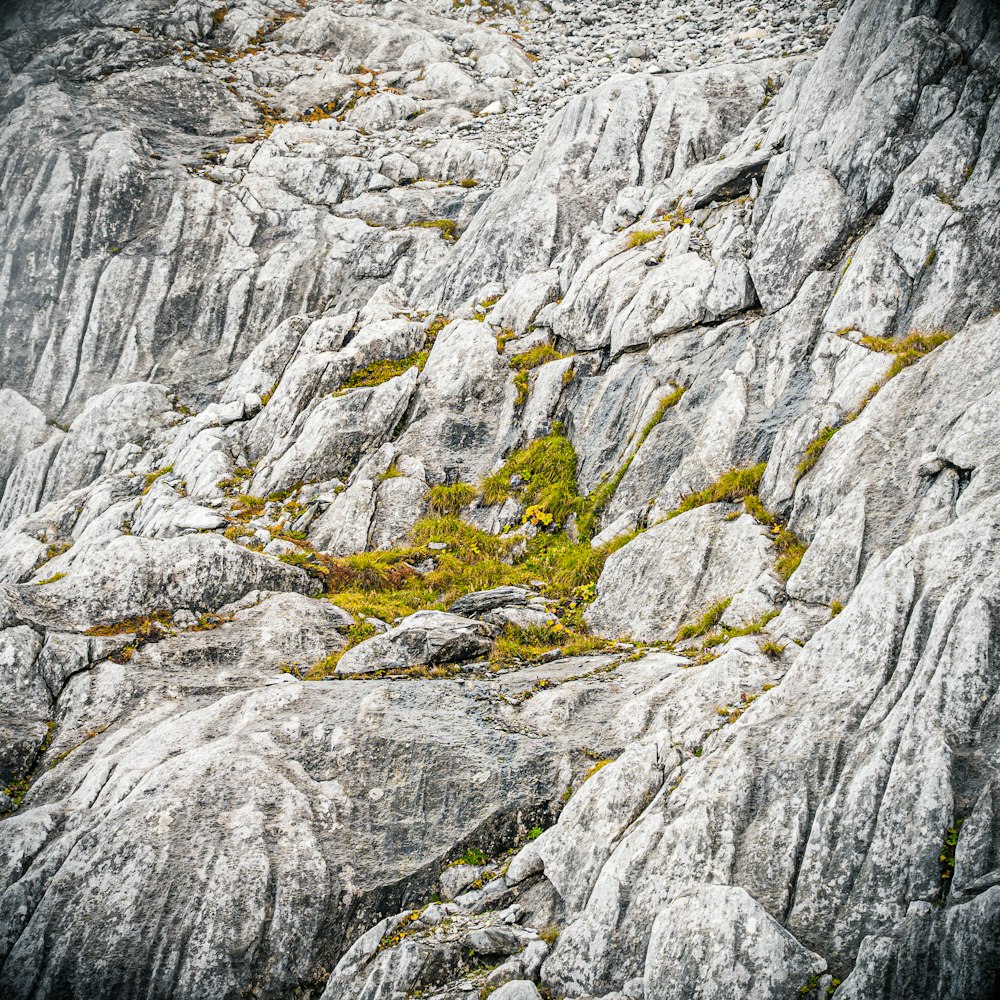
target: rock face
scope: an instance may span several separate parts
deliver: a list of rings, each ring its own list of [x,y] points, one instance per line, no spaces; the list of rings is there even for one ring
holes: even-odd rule
[[[1000,991],[1000,589],[998,371],[1000,367],[1000,16],[987,0],[859,0],[756,4],[690,0],[554,3],[385,2],[16,0],[0,10],[0,997],[28,1000],[259,998],[693,1000],[707,997],[986,1000]]]

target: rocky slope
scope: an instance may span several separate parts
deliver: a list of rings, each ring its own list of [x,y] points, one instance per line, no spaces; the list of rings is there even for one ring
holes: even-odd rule
[[[80,0],[21,3],[0,8],[0,719],[0,995],[18,998],[604,998],[992,998],[1000,988],[1000,625],[996,373],[1000,363],[1000,16],[986,0],[596,3]]]

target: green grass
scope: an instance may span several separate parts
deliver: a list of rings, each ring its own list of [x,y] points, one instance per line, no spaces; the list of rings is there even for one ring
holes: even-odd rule
[[[501,470],[483,481],[480,492],[485,505],[490,506],[500,504],[515,492],[510,486],[511,478],[518,477],[524,482],[517,488],[518,498],[525,507],[534,506],[552,515],[555,526],[561,525],[570,514],[583,512],[587,501],[579,494],[576,476],[577,457],[571,442],[562,433],[554,433],[535,440],[509,457]]]
[[[584,511],[580,519],[580,527],[582,532],[590,538],[596,533],[597,522],[600,515],[610,503],[636,455],[653,429],[662,421],[668,411],[678,404],[687,388],[678,385],[660,401],[653,416],[642,428],[635,446],[623,464],[611,478],[597,486],[588,498],[588,509]]]
[[[469,506],[478,496],[478,492],[474,486],[462,482],[450,485],[441,485],[433,487],[427,494],[427,501],[430,512],[435,515],[456,515],[463,509]]]
[[[698,618],[681,626],[675,638],[676,643],[703,635],[708,632],[717,624],[732,601],[732,597],[728,596],[717,600],[711,603]]]
[[[750,467],[731,469],[721,475],[718,480],[704,489],[685,496],[674,510],[668,514],[666,518],[671,518],[701,506],[719,502],[737,503],[757,493],[767,463],[761,463]]]
[[[508,624],[494,644],[490,657],[491,668],[498,669],[514,665],[536,662],[542,655],[559,648],[562,656],[570,657],[604,652],[614,647],[612,641],[573,630],[558,622],[551,626],[538,626],[522,627]]]
[[[429,350],[424,349],[401,359],[384,359],[378,360],[354,372],[341,386],[337,393],[342,393],[350,389],[375,387],[403,374],[413,366],[422,371],[429,357]]]
[[[756,495],[745,498],[744,503],[746,510],[757,522],[771,529],[771,540],[776,550],[775,570],[784,581],[788,580],[800,563],[807,549],[807,544],[774,513],[766,509]]]
[[[529,372],[549,362],[562,359],[568,356],[559,352],[549,345],[543,344],[535,347],[526,352],[513,356],[510,360],[510,364],[516,371],[514,382],[517,393],[515,401],[515,405],[519,407],[524,405],[530,395],[530,379]]]
[[[817,436],[808,444],[801,460],[796,467],[796,483],[800,480],[816,465],[829,442],[838,430],[857,419],[882,388],[897,375],[952,338],[955,334],[941,330],[926,333],[914,330],[904,338],[897,338],[864,336],[859,340],[860,345],[875,352],[895,355],[893,361],[885,375],[870,387],[858,406],[838,424],[824,426]]]
[[[148,494],[156,481],[163,476],[172,473],[173,469],[172,465],[162,467],[147,474],[144,479],[143,495]]]

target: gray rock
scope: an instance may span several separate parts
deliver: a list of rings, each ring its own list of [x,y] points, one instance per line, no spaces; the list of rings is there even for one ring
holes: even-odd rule
[[[804,948],[743,889],[723,886],[703,885],[678,893],[657,917],[652,928],[643,981],[645,997],[688,998],[721,993],[743,996],[753,1000],[773,1000],[794,996],[808,979],[825,971],[826,961]]]
[[[489,650],[496,629],[480,622],[453,614],[435,611],[419,611],[405,618],[398,626],[383,634],[375,636],[350,649],[338,662],[337,673],[354,674],[398,669],[421,665],[456,663],[482,656]]]
[[[648,530],[610,556],[598,582],[598,597],[585,614],[589,624],[599,632],[612,637],[627,636],[640,640],[672,639],[682,623],[698,619],[711,603],[733,596],[752,585],[769,568],[771,557],[765,531],[747,514],[732,521],[725,520],[726,507],[707,504]]]

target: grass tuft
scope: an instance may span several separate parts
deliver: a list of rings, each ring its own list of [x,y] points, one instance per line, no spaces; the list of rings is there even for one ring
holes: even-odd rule
[[[430,511],[433,515],[456,515],[463,509],[469,506],[476,498],[478,494],[474,486],[464,483],[458,483],[450,485],[441,485],[433,487],[427,495],[428,506]]]
[[[663,235],[663,230],[641,230],[630,233],[626,243],[627,249],[634,249],[645,245]]]
[[[754,466],[745,468],[733,468],[722,474],[717,481],[704,489],[690,494],[683,498],[677,507],[666,516],[671,518],[701,506],[719,502],[736,503],[756,494],[766,467],[766,463],[761,463]]]

